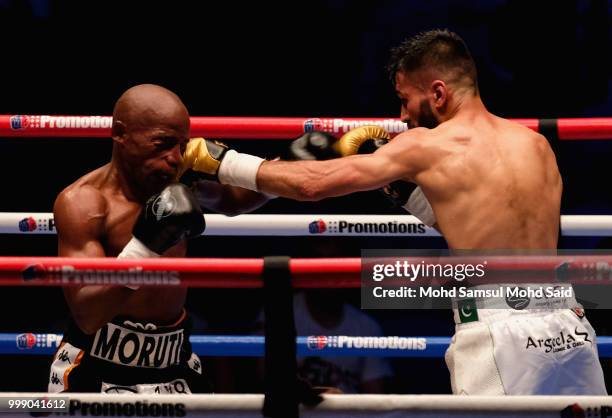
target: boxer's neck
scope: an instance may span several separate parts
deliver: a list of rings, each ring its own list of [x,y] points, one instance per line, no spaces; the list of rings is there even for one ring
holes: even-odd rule
[[[127,200],[136,202],[143,203],[147,200],[148,196],[143,187],[137,184],[135,177],[129,172],[129,168],[125,167],[125,162],[122,163],[121,159],[113,157],[109,167],[109,181],[123,194]]]
[[[455,95],[449,103],[447,112],[440,116],[441,122],[445,122],[452,119],[472,118],[479,115],[487,114],[489,113],[479,95],[474,95],[471,93],[466,92],[466,93]]]

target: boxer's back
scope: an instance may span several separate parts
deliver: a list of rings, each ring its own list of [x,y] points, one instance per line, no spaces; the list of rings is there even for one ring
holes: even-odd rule
[[[554,154],[544,137],[527,128],[489,114],[482,114],[468,121],[452,119],[430,132],[441,142],[441,147],[446,153],[433,167],[422,174],[419,179],[436,212],[439,227],[451,248],[556,248],[558,236],[560,203],[562,186]]]

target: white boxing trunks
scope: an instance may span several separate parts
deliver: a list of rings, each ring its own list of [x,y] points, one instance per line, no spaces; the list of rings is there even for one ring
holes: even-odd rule
[[[573,296],[569,301],[565,298],[547,298],[543,307],[542,301],[535,300],[523,301],[519,309],[495,306],[486,300],[470,299],[453,301],[456,330],[445,356],[451,377],[453,394],[487,395],[607,395],[596,343],[596,334]],[[552,308],[551,306],[568,306],[568,301],[574,308]]]

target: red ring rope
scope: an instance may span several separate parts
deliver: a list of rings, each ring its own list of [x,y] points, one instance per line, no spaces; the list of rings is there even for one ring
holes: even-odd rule
[[[214,288],[253,288],[262,286],[261,277],[264,265],[263,259],[230,259],[212,258],[182,259],[176,258],[142,259],[37,257],[0,257],[0,285],[76,286],[86,284],[134,284],[134,280],[141,285],[203,287]],[[608,278],[607,282],[600,280],[596,284],[612,284],[612,256],[545,256],[511,257],[507,256],[477,257],[414,257],[406,258],[415,264],[422,262],[443,264],[478,263],[487,262],[487,283],[495,283],[496,277],[502,282],[511,275],[513,281],[531,282],[556,280],[559,267],[563,266],[566,271],[580,275],[571,277],[588,282],[594,278]],[[296,288],[357,288],[361,286],[361,274],[362,258],[322,258],[318,259],[292,259],[289,264]],[[367,263],[394,263],[397,258],[381,258],[377,259],[366,259]]]
[[[294,138],[313,130],[327,131],[335,135],[341,135],[359,124],[379,124],[394,135],[406,129],[405,125],[396,118],[307,118],[285,117],[191,117],[191,135],[227,139],[253,139],[257,138],[274,139],[285,139]],[[108,116],[60,116],[38,115],[0,115],[0,136],[5,137],[109,137],[112,118]],[[565,140],[582,139],[612,139],[612,118],[561,118],[556,120],[559,139]],[[540,123],[539,119],[512,119],[536,131]]]

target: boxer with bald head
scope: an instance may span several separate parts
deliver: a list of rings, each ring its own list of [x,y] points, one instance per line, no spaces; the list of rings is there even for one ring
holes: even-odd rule
[[[197,182],[196,196],[186,187],[176,182],[189,139],[190,119],[187,109],[176,94],[160,86],[146,84],[130,88],[117,100],[113,113],[112,137],[113,143],[111,162],[83,176],[60,193],[54,205],[54,215],[58,233],[59,256],[140,258],[145,257],[185,257],[188,239],[201,234],[205,226],[200,205],[232,215],[258,207],[266,201],[265,197],[251,191],[206,181]],[[199,359],[191,350],[189,342],[189,320],[184,308],[187,289],[179,287],[140,287],[138,281],[119,285],[92,285],[64,288],[64,293],[72,314],[72,319],[51,368],[49,391],[188,393],[208,390]],[[164,209],[168,209],[163,217],[151,216]]]
[[[389,141],[377,141],[390,137],[380,127],[360,127],[344,135],[335,146],[345,157],[323,161],[267,161],[261,163],[254,179],[241,178],[236,182],[242,185],[256,184],[252,189],[300,200],[314,200],[395,185],[397,181],[418,184],[417,194],[403,194],[406,200],[402,205],[439,229],[451,249],[471,249],[556,250],[558,238],[562,182],[554,154],[545,137],[525,127],[492,114],[486,108],[479,93],[476,66],[464,42],[457,34],[444,30],[433,30],[410,38],[393,51],[389,70],[396,92],[401,102],[401,119],[412,128]],[[490,300],[454,301],[457,331],[446,357],[454,393],[486,395],[512,394],[516,395],[543,394],[601,395],[606,393],[593,330],[573,298],[562,300],[548,299],[545,310],[533,299],[525,309],[519,310],[507,304],[490,309]],[[575,343],[566,348],[553,350],[534,341],[552,341],[561,335]],[[375,142],[370,155],[361,153],[367,142]],[[399,197],[402,193],[389,193]]]

